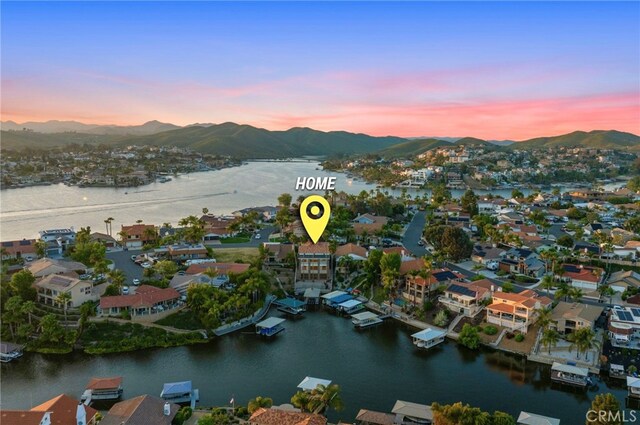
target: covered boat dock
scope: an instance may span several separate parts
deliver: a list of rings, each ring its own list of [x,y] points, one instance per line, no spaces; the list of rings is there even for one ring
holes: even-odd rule
[[[316,389],[320,385],[325,387],[329,386],[332,382],[331,380],[316,378],[307,376],[298,384],[297,388],[298,388],[304,391],[311,391]]]
[[[295,316],[301,315],[306,309],[306,302],[301,301],[294,298],[289,297],[287,298],[283,298],[276,301],[273,303],[277,306],[277,310],[290,315]]]
[[[362,329],[367,328],[381,323],[384,321],[376,314],[368,311],[366,312],[359,313],[352,315],[352,322],[357,329]]]
[[[182,382],[165,383],[162,391],[160,395],[161,398],[170,403],[183,404],[189,403],[191,408],[195,408],[195,404],[199,399],[199,389],[192,389],[192,381],[180,381]]]
[[[428,349],[437,345],[444,342],[446,336],[446,332],[439,329],[427,328],[411,335],[413,340],[413,344],[419,348]]]
[[[270,337],[275,335],[284,330],[282,323],[285,322],[285,319],[274,317],[270,317],[256,324],[256,333],[259,335]]]
[[[585,388],[590,384],[589,375],[589,371],[587,368],[583,368],[572,365],[557,363],[559,362],[554,362],[551,369],[551,380],[557,382],[569,385]]]

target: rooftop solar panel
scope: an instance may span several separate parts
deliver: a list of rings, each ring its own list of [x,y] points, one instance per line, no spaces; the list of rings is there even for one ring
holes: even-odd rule
[[[631,311],[633,315],[633,316],[638,317],[640,317],[640,308],[632,308]]]

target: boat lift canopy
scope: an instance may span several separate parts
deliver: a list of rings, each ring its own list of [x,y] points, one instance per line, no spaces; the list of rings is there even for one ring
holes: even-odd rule
[[[373,319],[378,317],[379,316],[371,312],[367,311],[368,312],[364,312],[352,315],[351,317],[356,320],[361,321]]]
[[[296,387],[305,391],[310,391],[316,389],[318,385],[322,385],[326,387],[330,385],[332,381],[330,380],[321,379],[307,376],[299,383],[300,384]]]
[[[635,388],[640,389],[640,378],[629,376],[627,376],[627,387],[630,388]]]
[[[284,322],[285,322],[285,319],[274,317],[270,317],[256,324],[256,328],[270,329],[275,327],[279,325]]]
[[[445,336],[445,332],[441,330],[437,330],[430,328],[428,328],[413,334],[412,335],[413,338],[427,342]]]
[[[587,377],[589,373],[588,369],[559,363],[555,361],[552,366],[552,370],[562,372],[579,376]]]
[[[161,394],[161,398],[162,397],[168,396],[176,394],[186,394],[191,393],[192,387],[192,381],[181,381],[183,382],[165,383]]]
[[[350,300],[346,301],[338,305],[338,307],[345,309],[347,309],[355,307],[363,303],[362,302],[354,299],[352,299]]]

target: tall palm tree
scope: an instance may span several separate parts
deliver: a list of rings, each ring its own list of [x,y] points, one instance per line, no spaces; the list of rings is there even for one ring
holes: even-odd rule
[[[332,408],[337,411],[344,409],[344,404],[340,396],[340,386],[336,384],[331,384],[327,386],[321,384],[311,391],[312,402],[311,404],[315,407],[312,412],[317,414],[323,412],[328,408]]]
[[[555,298],[557,299],[561,299],[563,298],[565,302],[566,300],[569,295],[572,288],[565,282],[560,282],[558,286],[558,288],[555,292]]]
[[[312,399],[310,392],[306,391],[298,391],[292,396],[290,400],[292,405],[300,409],[304,412],[309,412],[309,405]]]
[[[126,279],[125,275],[123,271],[118,269],[113,269],[109,274],[109,276],[113,285],[115,285],[118,289],[120,293],[121,291],[122,285],[123,285]]]
[[[537,315],[536,322],[544,331],[548,329],[552,321],[552,310],[549,308],[541,308],[534,311]]]
[[[569,290],[568,295],[574,302],[579,302],[584,295],[584,293],[581,288],[573,287],[572,286]]]
[[[67,311],[69,303],[72,299],[72,297],[70,293],[66,292],[59,292],[61,293],[57,296],[55,301],[63,307],[65,326],[67,325]]]
[[[554,329],[549,328],[543,331],[542,337],[540,341],[543,346],[548,349],[548,354],[550,354],[551,347],[555,347],[560,339],[559,333]]]
[[[542,280],[542,281],[540,285],[542,288],[546,290],[547,296],[550,296],[550,289],[554,287],[555,284],[551,275],[545,275]]]
[[[20,310],[22,314],[26,314],[28,317],[28,322],[30,326],[32,323],[32,315],[35,309],[35,303],[32,301],[24,301],[22,305],[20,309]]]
[[[613,304],[612,303],[612,296],[617,292],[608,284],[602,284],[598,289],[598,291],[602,297],[608,297],[609,299],[609,305]]]

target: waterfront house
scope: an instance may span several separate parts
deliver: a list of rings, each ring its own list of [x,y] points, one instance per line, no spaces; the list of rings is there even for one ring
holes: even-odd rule
[[[432,424],[434,420],[433,414],[431,406],[399,400],[397,400],[391,412],[395,415],[395,423],[398,424],[411,423]]]
[[[87,270],[87,266],[79,262],[55,259],[47,258],[43,258],[32,262],[25,267],[28,270],[32,273],[34,277],[39,278],[45,277],[51,275],[58,275],[63,274],[71,276],[76,276],[86,274]]]
[[[142,285],[136,288],[136,293],[131,295],[105,296],[101,297],[98,312],[98,316],[116,316],[125,312],[131,315],[132,320],[139,319],[144,320],[146,316],[151,320],[158,320],[157,315],[181,306],[180,295],[176,289],[172,288],[159,288],[147,285]]]
[[[623,307],[617,306],[609,312],[608,325],[609,336],[611,337],[612,341],[619,345],[627,346],[635,344],[640,345],[637,341],[640,337],[640,308],[632,307]]]
[[[68,306],[74,308],[79,308],[84,302],[91,301],[96,301],[99,297],[99,293],[94,288],[92,281],[82,280],[69,276],[52,274],[45,277],[38,281],[34,285],[37,290],[37,301],[42,304],[59,307],[64,307],[59,304],[57,299],[61,293],[68,293],[71,297]]]
[[[544,296],[540,296],[531,290],[525,290],[519,293],[494,292],[492,296],[492,303],[487,308],[487,322],[508,328],[513,331],[519,331],[526,334],[529,326],[534,323],[537,317],[537,310],[548,307],[552,304],[552,300]]]
[[[0,410],[0,424],[5,425],[51,425],[51,412],[40,412],[24,410]]]
[[[120,234],[122,243],[126,248],[133,249],[141,249],[144,244],[152,242],[157,239],[157,230],[156,226],[148,224],[134,224],[136,225],[126,226],[122,225]]]
[[[160,398],[150,395],[143,395],[125,400],[114,404],[108,412],[100,422],[100,425],[170,425],[180,408],[178,404],[166,402]]]
[[[204,225],[205,235],[203,239],[205,244],[216,241],[222,238],[232,237],[238,234],[238,230],[235,230],[233,226],[234,220],[209,214],[201,216],[200,220]]]
[[[250,425],[327,425],[327,418],[318,414],[284,410],[273,408],[260,408],[253,413],[248,421]]]
[[[97,424],[99,415],[98,411],[89,406],[86,406],[76,399],[64,394],[62,394],[30,409],[33,412],[51,412],[51,425],[59,425],[80,425],[81,422],[85,425],[93,425]],[[79,421],[82,417],[82,422]]]
[[[483,309],[483,302],[491,299],[491,295],[494,289],[493,283],[487,279],[483,279],[477,281],[468,283],[464,282],[456,282],[449,285],[444,291],[443,295],[439,298],[439,302],[453,312],[462,314],[466,316],[473,316]]]
[[[274,242],[264,242],[263,246],[266,252],[264,263],[265,265],[282,266],[287,266],[289,260],[293,261],[295,258],[295,250],[293,244],[286,244]]]
[[[605,274],[603,268],[581,265],[567,264],[562,264],[562,268],[564,272],[561,277],[564,280],[568,282],[573,286],[579,288],[591,291],[595,291],[600,284]]]
[[[389,218],[385,216],[377,216],[370,214],[361,214],[352,221],[354,231],[359,240],[366,236],[366,240],[363,242],[372,243],[378,243],[380,238],[374,235],[383,229],[389,220]]]
[[[596,321],[603,311],[603,307],[578,303],[569,303],[560,301],[552,310],[552,321],[551,326],[555,328],[560,334],[566,335],[582,328],[593,328]]]
[[[464,279],[464,275],[446,268],[431,271],[427,278],[425,278],[417,274],[407,273],[404,279],[404,288],[402,292],[402,297],[409,302],[418,305],[422,305],[428,298],[430,294],[440,286],[453,282],[460,282]],[[423,260],[419,260],[424,265]]]
[[[36,247],[35,245],[36,241],[35,239],[21,239],[23,240],[7,241],[1,242],[1,258],[3,261],[12,259],[14,260],[19,259],[23,259],[26,261],[31,261],[37,258]]]
[[[560,420],[555,418],[544,416],[537,414],[521,411],[517,419],[517,425],[560,425]]]
[[[319,242],[315,244],[308,242],[299,246],[298,251],[297,273],[300,280],[311,281],[325,281],[330,279],[331,275],[331,255],[328,242]]]
[[[393,414],[375,411],[364,409],[360,409],[356,417],[356,425],[395,425],[395,417]]]
[[[57,256],[62,255],[67,248],[75,242],[76,236],[76,231],[72,228],[66,229],[57,229],[41,230],[39,233],[39,239],[46,243],[45,255],[50,256]]]

